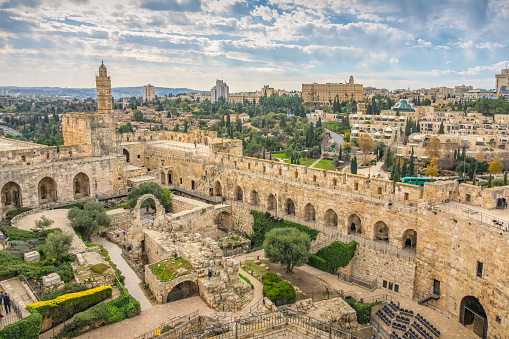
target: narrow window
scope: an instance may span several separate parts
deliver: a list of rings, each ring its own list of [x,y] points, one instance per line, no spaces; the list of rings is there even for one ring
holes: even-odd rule
[[[477,277],[482,278],[483,276],[483,263],[478,261],[477,264],[477,269],[476,273]]]

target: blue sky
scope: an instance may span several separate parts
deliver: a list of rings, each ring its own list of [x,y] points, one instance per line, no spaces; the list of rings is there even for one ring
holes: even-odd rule
[[[343,82],[352,74],[356,81],[365,85],[392,89],[463,85],[494,89],[494,74],[509,65],[509,0],[295,0],[291,2],[280,0],[249,1],[219,0],[0,0],[0,85],[80,87],[94,87],[94,72],[103,59],[111,74],[113,86],[139,86],[147,83],[167,87],[183,87],[206,90],[213,86],[216,79],[222,79],[228,83],[231,92],[260,89],[264,85],[291,90],[300,89],[303,82]]]

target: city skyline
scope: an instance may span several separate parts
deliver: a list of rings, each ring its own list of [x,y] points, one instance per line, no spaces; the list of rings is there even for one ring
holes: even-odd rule
[[[503,1],[414,1],[394,0],[381,2],[369,0],[349,1],[296,1],[289,3],[279,0],[264,1],[158,0],[135,0],[126,4],[116,1],[82,0],[51,2],[45,0],[0,1],[0,64],[3,72],[0,86],[32,86],[93,87],[94,80],[90,73],[102,59],[115,76],[114,87],[140,86],[149,82],[159,87],[185,87],[207,91],[219,78],[228,83],[231,92],[256,90],[266,84],[288,90],[299,90],[302,83],[344,82],[352,74],[356,83],[388,89],[467,85],[489,89],[495,87],[495,74],[508,65],[509,39],[506,34],[509,6]]]

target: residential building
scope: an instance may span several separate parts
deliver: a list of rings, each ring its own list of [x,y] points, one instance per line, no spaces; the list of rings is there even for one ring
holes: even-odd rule
[[[350,76],[349,82],[344,84],[342,83],[333,83],[319,84],[315,83],[309,84],[302,84],[302,94],[304,102],[313,102],[323,104],[329,104],[333,102],[335,98],[338,98],[340,102],[352,99],[359,102],[363,97],[363,84],[355,84],[353,76]]]
[[[502,69],[500,74],[496,74],[495,76],[496,80],[496,88],[497,96],[504,96],[506,100],[509,100],[509,68],[508,70],[506,66],[506,69]]]
[[[227,102],[228,102],[229,96],[229,88],[226,83],[222,80],[216,80],[216,84],[211,90],[211,102],[216,102],[221,96],[224,97]]]
[[[493,89],[487,89],[489,90],[483,89],[475,89],[467,92],[468,93],[464,96],[466,99],[475,100],[484,98],[489,99],[498,99],[497,90]]]
[[[152,102],[155,98],[155,88],[153,85],[149,84],[143,86],[143,101],[146,102]]]

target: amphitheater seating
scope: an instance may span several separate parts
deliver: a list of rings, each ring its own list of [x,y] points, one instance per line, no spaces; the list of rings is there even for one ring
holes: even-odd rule
[[[388,329],[387,329],[390,334],[390,339],[433,339],[440,338],[440,331],[433,326],[429,321],[419,314],[415,315],[413,311],[399,307],[397,304],[392,301],[377,311],[376,315]],[[403,335],[398,334],[397,330],[402,332],[398,333],[404,333]]]
[[[375,314],[384,322],[384,324],[390,327],[391,326],[391,322],[387,316],[386,317],[385,313],[380,310]]]

